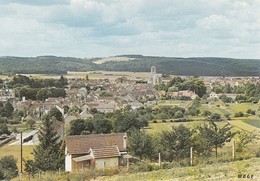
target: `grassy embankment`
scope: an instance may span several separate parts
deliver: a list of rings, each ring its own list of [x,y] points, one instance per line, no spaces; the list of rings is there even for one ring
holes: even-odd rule
[[[163,169],[147,172],[143,172],[133,173],[129,173],[124,169],[120,171],[117,175],[111,176],[97,176],[97,172],[89,171],[88,170],[84,173],[73,174],[63,173],[46,173],[41,175],[37,174],[33,177],[30,177],[24,174],[23,180],[27,181],[28,180],[35,181],[40,179],[45,181],[50,180],[86,180],[109,181],[139,181],[152,181],[163,180],[190,181],[197,180],[201,181],[208,180],[244,180],[240,178],[238,178],[240,174],[253,176],[252,180],[260,180],[260,171],[259,166],[260,162],[260,158],[254,158],[252,159],[223,163],[201,164],[196,166],[190,167],[184,167],[176,166],[170,169]],[[111,172],[102,172],[109,175],[114,174]],[[16,178],[12,180],[20,180]]]

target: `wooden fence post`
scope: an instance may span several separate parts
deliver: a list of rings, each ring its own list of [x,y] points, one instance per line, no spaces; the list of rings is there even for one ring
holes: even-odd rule
[[[194,148],[190,147],[190,164],[192,167],[193,163],[193,149]]]

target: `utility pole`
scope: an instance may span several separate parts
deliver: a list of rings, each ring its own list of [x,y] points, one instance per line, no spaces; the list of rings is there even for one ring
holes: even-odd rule
[[[235,141],[233,141],[232,148],[232,159],[235,160]]]
[[[159,167],[161,167],[161,154],[159,152]]]
[[[21,150],[20,148],[21,152],[20,155],[21,153],[20,157],[21,155],[20,159],[22,160],[20,160],[21,168],[21,175],[23,171],[23,167],[22,169],[23,165],[22,163],[23,157],[23,143],[22,130],[21,132],[21,137],[20,135],[21,141],[20,139],[20,144]]]

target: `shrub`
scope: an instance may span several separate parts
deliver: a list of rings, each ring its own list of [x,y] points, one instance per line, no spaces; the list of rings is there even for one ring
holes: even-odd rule
[[[0,179],[4,179],[9,180],[12,178],[16,177],[18,174],[18,170],[14,156],[5,156],[0,159]]]
[[[167,163],[163,163],[161,166],[162,169],[170,169],[176,167],[180,167],[180,164],[177,162],[165,162]]]
[[[157,120],[153,120],[153,123],[158,123]]]
[[[234,114],[234,117],[244,117],[245,116],[244,113],[240,112],[238,112]]]
[[[256,153],[256,157],[260,157],[260,148]]]
[[[158,170],[161,168],[157,165],[151,164],[152,163],[148,163],[143,162],[143,163],[138,164],[140,165],[131,165],[130,167],[130,171],[131,173],[142,172],[148,172],[156,170]]]
[[[14,118],[13,120],[9,120],[9,122],[7,123],[12,124],[20,124],[21,122],[22,121],[18,118]]]

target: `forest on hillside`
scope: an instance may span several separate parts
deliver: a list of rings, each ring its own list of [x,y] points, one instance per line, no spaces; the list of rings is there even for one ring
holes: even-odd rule
[[[154,65],[157,67],[158,73],[193,76],[260,76],[260,59],[240,59],[222,58],[200,57],[189,58],[167,57],[146,56],[138,55],[121,55],[121,57],[127,57],[132,59],[129,61],[124,61],[120,62],[116,61],[111,61],[100,64],[96,64],[93,62],[101,58],[84,59],[80,58],[66,57],[46,56],[34,57],[0,57],[0,74],[32,73],[49,74],[66,74],[67,71],[91,71],[96,70],[119,71],[146,72],[150,71],[150,67]]]

